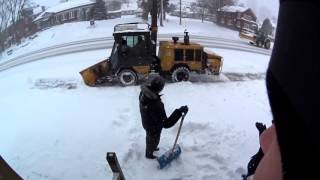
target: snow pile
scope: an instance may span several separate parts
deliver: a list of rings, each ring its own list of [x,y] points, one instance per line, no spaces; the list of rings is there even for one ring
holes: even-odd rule
[[[178,143],[182,149],[182,153],[179,159],[175,161],[167,168],[163,170],[158,170],[156,161],[144,159],[145,133],[142,128],[138,104],[139,86],[128,87],[124,88],[118,86],[93,88],[85,86],[78,72],[108,56],[111,51],[99,50],[55,57],[35,62],[0,72],[0,81],[2,85],[0,91],[0,116],[1,122],[0,153],[17,172],[26,179],[112,179],[112,173],[106,162],[106,153],[112,151],[116,152],[126,178],[130,180],[143,179],[152,179],[156,180],[171,179],[195,180],[202,179],[217,179],[221,180],[240,179],[241,173],[245,173],[248,160],[258,149],[258,132],[253,124],[258,121],[270,124],[271,116],[266,93],[264,80],[252,80],[237,82],[205,83],[168,83],[163,92],[163,100],[168,114],[182,105],[188,105],[190,110],[186,117]],[[225,57],[224,72],[245,72],[260,73],[266,70],[269,57],[265,56],[226,50],[213,49],[211,50]],[[173,128],[162,132],[159,156],[171,147],[177,132],[178,124]],[[50,85],[64,84],[60,82],[67,82],[76,83],[77,88],[51,87]],[[50,88],[41,89],[36,86],[38,81]]]
[[[219,7],[219,11],[230,12],[243,12],[247,10],[248,8],[243,7],[239,6],[225,6],[220,8]]]

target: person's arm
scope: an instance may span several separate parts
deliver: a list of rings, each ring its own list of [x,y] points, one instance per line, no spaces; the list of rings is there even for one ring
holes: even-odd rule
[[[181,111],[177,109],[175,109],[175,110],[170,116],[170,117],[165,120],[164,121],[163,126],[164,124],[164,128],[170,128],[175,125],[178,120],[179,120],[182,115]]]
[[[157,103],[156,107],[155,107],[153,115],[157,117],[153,117],[160,120],[163,122],[163,127],[166,128],[170,128],[175,125],[175,123],[179,120],[182,115],[181,111],[177,109],[169,116],[169,119],[167,116],[165,111],[164,106],[162,102],[158,103]]]
[[[260,140],[261,147],[264,153],[264,156],[260,162],[256,170],[254,175],[253,180],[282,180],[282,171],[281,158],[279,146],[276,133],[275,126],[273,125],[269,128],[261,135]]]

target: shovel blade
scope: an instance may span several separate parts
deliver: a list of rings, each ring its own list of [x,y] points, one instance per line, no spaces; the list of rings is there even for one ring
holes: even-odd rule
[[[181,149],[179,145],[177,144],[175,148],[174,149],[174,150],[171,149],[169,150],[165,153],[164,154],[157,158],[159,164],[158,168],[161,169],[162,169],[171,163],[171,162],[179,157],[181,153]]]

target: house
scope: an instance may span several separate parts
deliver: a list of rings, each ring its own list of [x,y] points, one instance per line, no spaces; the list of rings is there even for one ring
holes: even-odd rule
[[[237,6],[226,6],[219,8],[217,12],[217,24],[225,26],[234,29],[239,30],[244,28],[249,29],[256,30],[258,27],[256,21],[257,21],[257,17],[253,11],[251,10],[253,9]]]
[[[107,11],[107,18],[110,19],[121,18],[122,12],[120,8],[119,10],[111,11]]]
[[[61,3],[56,6],[49,8],[40,14],[34,21],[37,25],[38,29],[42,29],[53,26],[59,24],[68,23],[66,22],[82,21],[89,20],[92,16],[92,10],[96,2],[95,0],[72,0],[74,1],[69,1],[62,3]]]
[[[135,15],[136,11],[138,8],[137,3],[123,3],[121,6],[121,11],[122,15]]]

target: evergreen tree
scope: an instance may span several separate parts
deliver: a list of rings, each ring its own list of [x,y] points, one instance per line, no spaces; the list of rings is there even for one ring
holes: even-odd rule
[[[271,35],[273,31],[273,28],[271,22],[269,18],[266,18],[263,22],[263,23],[260,30],[266,34],[269,35]]]
[[[105,4],[106,3],[102,0],[96,0],[96,3],[93,8],[93,16],[94,20],[100,20],[107,19],[107,12]]]

